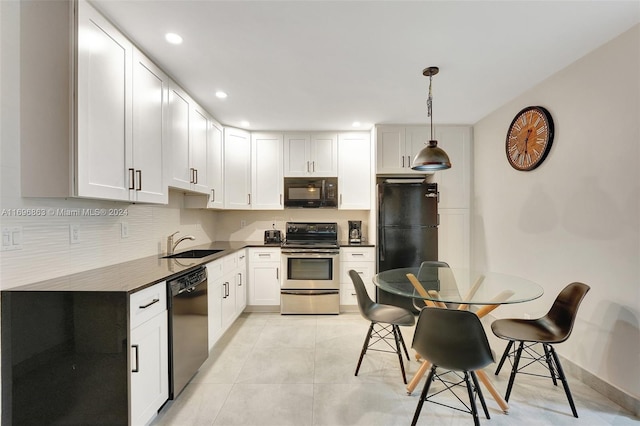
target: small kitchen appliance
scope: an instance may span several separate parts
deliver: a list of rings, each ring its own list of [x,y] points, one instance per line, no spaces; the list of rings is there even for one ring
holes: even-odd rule
[[[349,244],[358,244],[362,242],[362,221],[354,221],[350,220],[348,221],[349,235]]]
[[[273,229],[271,230],[266,230],[264,233],[264,244],[267,245],[280,245],[282,241],[281,232],[282,231],[278,230]]]

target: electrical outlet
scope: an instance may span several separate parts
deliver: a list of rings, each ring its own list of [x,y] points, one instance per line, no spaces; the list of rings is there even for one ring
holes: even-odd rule
[[[246,225],[246,220],[241,220],[240,223],[240,228],[244,228]]]
[[[69,236],[70,244],[76,244],[80,242],[80,226],[76,224],[73,224],[69,226]]]
[[[129,226],[127,222],[122,222],[121,225],[121,238],[128,238],[129,236]]]

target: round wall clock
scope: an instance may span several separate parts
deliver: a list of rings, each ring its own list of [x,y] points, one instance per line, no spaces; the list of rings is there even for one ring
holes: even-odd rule
[[[517,170],[524,171],[529,171],[534,169],[542,163],[548,154],[552,145],[554,134],[554,126],[552,118],[550,114],[545,108],[538,106],[529,106],[518,112],[509,126],[506,138],[506,155],[511,166]]]

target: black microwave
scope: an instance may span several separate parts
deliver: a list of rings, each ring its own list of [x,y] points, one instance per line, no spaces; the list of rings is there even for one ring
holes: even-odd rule
[[[333,208],[337,207],[338,190],[337,185],[337,178],[284,178],[284,207],[315,208]]]

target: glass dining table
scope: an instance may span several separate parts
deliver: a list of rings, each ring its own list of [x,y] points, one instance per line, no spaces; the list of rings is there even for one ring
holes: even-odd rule
[[[481,318],[502,304],[513,304],[531,301],[543,295],[543,289],[539,284],[518,276],[494,272],[478,271],[470,269],[424,265],[420,267],[399,268],[381,272],[373,276],[373,283],[379,288],[390,293],[414,299],[416,307],[431,306],[445,308],[468,309],[473,305],[477,307],[475,313]],[[495,388],[484,371],[480,370],[475,373],[504,412],[508,412],[508,404]],[[429,369],[430,364],[425,360],[407,386],[407,393],[411,394],[423,376]]]

